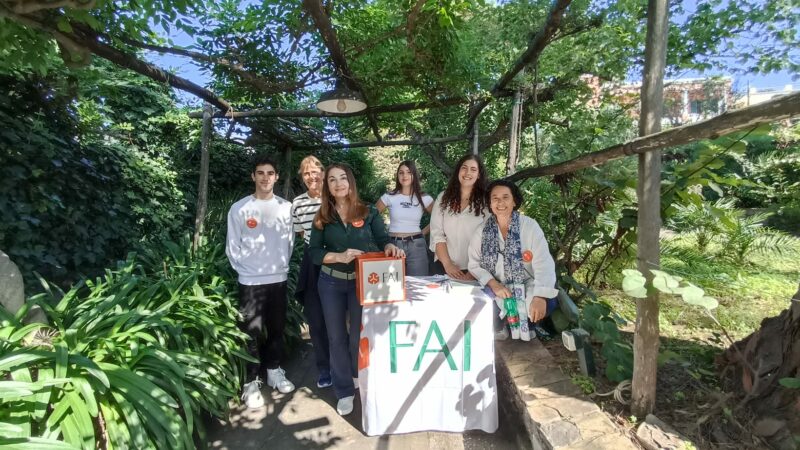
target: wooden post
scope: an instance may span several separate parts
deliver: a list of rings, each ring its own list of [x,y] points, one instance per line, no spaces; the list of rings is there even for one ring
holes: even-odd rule
[[[514,95],[511,120],[510,126],[509,151],[506,167],[506,176],[510,175],[516,172],[516,168],[519,158],[519,134],[521,130],[521,118],[522,96],[519,88]],[[534,123],[534,127],[536,127],[537,123]]]
[[[473,128],[473,132],[472,153],[474,155],[479,155],[479,118],[476,118]]]
[[[293,179],[293,169],[291,165],[292,161],[292,146],[287,144],[284,148],[284,176],[283,199],[289,199],[292,177]]]
[[[659,346],[659,292],[650,287],[647,298],[635,301],[637,312],[634,339],[634,359],[631,410],[638,417],[643,417],[654,410],[656,397],[657,361]],[[644,70],[641,95],[641,113],[639,121],[639,136],[645,136],[660,131],[663,108],[663,81],[666,58],[668,23],[668,0],[649,0]],[[661,224],[660,208],[661,150],[639,155],[639,181],[637,189],[638,206],[637,241],[638,247],[637,266],[651,284],[653,276],[649,270],[660,268],[660,254],[659,235]]]
[[[193,253],[199,248],[202,235],[204,231],[204,221],[207,211],[208,189],[209,163],[209,151],[212,128],[212,106],[208,102],[204,103],[201,143],[201,158],[198,187],[198,193],[195,224],[195,231],[193,241]]]

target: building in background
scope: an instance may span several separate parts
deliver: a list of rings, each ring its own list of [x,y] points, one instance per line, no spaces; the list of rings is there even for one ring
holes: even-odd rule
[[[670,80],[664,80],[664,112],[662,120],[662,127],[675,127],[703,120],[721,114],[733,106],[732,78],[728,77],[715,77],[711,78]],[[630,106],[630,113],[633,118],[638,119],[640,111],[640,101],[641,83],[634,83],[609,88],[613,95],[619,98],[623,104]]]
[[[781,88],[774,87],[762,88],[749,87],[746,92],[739,96],[738,95],[735,101],[735,107],[736,109],[754,105],[767,101],[779,96],[789,94],[800,90],[800,85],[787,84]]]

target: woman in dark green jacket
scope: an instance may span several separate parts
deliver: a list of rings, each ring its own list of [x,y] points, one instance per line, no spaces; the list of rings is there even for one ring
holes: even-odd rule
[[[357,371],[357,363],[362,309],[356,295],[355,257],[365,252],[383,250],[387,256],[403,256],[403,251],[391,243],[383,221],[375,208],[364,203],[359,199],[352,170],[345,164],[333,164],[325,170],[320,208],[315,218],[311,232],[310,251],[313,262],[321,266],[318,288],[329,339],[331,368],[334,389],[338,398],[337,411],[341,416],[352,412]],[[348,316],[350,325],[348,330],[346,324]]]

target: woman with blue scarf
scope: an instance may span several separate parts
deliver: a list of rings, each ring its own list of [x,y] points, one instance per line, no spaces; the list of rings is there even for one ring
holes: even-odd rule
[[[557,305],[557,297],[555,266],[542,230],[536,220],[520,214],[518,210],[523,201],[521,191],[514,183],[504,180],[496,180],[487,187],[487,202],[490,208],[491,214],[487,219],[481,232],[472,237],[469,247],[469,271],[484,287],[489,288],[501,305],[506,298],[513,297],[524,300],[525,309],[519,308],[520,320],[528,318],[535,324],[550,315]],[[537,334],[541,333],[541,327],[535,326]],[[505,315],[505,309],[501,306],[502,314]]]

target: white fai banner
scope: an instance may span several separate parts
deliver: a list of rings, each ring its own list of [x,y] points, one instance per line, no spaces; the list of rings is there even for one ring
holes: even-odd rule
[[[362,421],[364,432],[370,436],[431,430],[458,432],[473,429],[494,432],[498,426],[498,403],[495,377],[492,302],[477,286],[452,282],[449,289],[430,278],[406,277],[406,302],[363,306],[361,339],[359,349],[359,385],[363,411]]]

